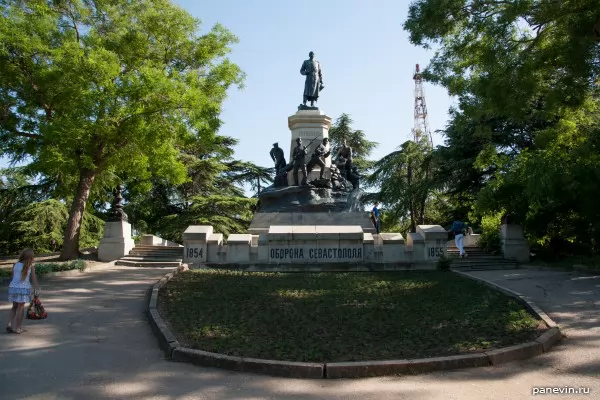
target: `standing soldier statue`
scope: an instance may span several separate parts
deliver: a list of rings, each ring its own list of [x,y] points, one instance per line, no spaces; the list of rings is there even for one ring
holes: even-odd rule
[[[319,146],[316,147],[310,161],[307,165],[307,171],[310,175],[310,173],[316,164],[320,166],[320,179],[323,179],[323,175],[325,170],[325,159],[330,156],[330,151],[327,151],[328,138],[324,138]]]
[[[322,76],[322,72],[320,64],[317,60],[314,59],[314,54],[312,50],[309,54],[309,59],[303,62],[300,72],[302,75],[306,76],[303,99],[303,107],[306,107],[307,100],[311,102],[311,107],[314,107],[314,102],[318,101],[319,93],[324,87]]]
[[[352,164],[353,160],[353,152],[351,147],[346,144],[346,140],[343,140],[342,145],[338,150],[336,156],[336,160],[335,162],[340,170],[342,174],[345,178],[349,177],[351,173]]]
[[[293,170],[294,182],[296,186],[299,186],[298,170],[301,169],[304,176],[303,175],[302,185],[305,186],[307,185],[307,172],[305,158],[307,154],[307,146],[302,146],[302,142],[301,138],[297,138],[296,141],[297,145],[293,151]]]
[[[283,150],[282,149],[278,147],[278,143],[274,143],[272,148],[270,152],[270,155],[272,159],[275,164],[275,175],[278,175],[286,166],[286,162]]]

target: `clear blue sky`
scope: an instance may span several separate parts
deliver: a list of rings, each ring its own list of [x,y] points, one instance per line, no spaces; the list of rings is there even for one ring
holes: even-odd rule
[[[325,87],[317,105],[328,115],[335,119],[343,112],[350,114],[356,129],[362,129],[369,139],[381,143],[371,156],[376,159],[392,151],[402,143],[412,137],[414,98],[414,82],[412,76],[416,63],[426,66],[433,53],[413,46],[409,43],[407,34],[402,28],[409,4],[409,0],[332,0],[295,2],[276,0],[223,0],[213,1],[175,0],[178,4],[202,21],[201,32],[206,32],[216,23],[221,23],[239,38],[240,42],[233,47],[230,59],[241,67],[247,75],[244,90],[232,89],[224,105],[222,134],[238,138],[240,142],[234,157],[264,166],[273,166],[268,153],[273,142],[288,143],[290,132],[287,126],[287,117],[295,113],[302,100],[304,78],[298,71],[311,50],[322,64]],[[425,91],[431,131],[444,128],[451,100],[444,89],[425,83]],[[442,144],[443,139],[434,133],[434,145]]]

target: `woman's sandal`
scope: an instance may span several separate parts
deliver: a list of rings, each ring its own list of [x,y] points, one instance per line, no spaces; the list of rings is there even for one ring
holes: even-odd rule
[[[9,333],[13,333],[13,332],[12,328],[7,326],[6,328],[6,332]]]
[[[17,334],[22,334],[22,333],[27,331],[26,329],[22,329],[20,328],[16,330],[11,331],[14,333]]]

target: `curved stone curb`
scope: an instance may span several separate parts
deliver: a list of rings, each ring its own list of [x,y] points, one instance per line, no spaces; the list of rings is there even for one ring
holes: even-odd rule
[[[474,280],[503,293],[508,296],[516,299],[520,302],[533,314],[542,320],[550,329],[538,337],[535,341],[519,345],[493,350],[486,353],[490,356],[490,360],[492,364],[496,364],[516,360],[521,360],[539,355],[550,350],[553,345],[562,340],[563,336],[557,323],[553,320],[531,300],[527,296],[482,278],[476,277],[460,271],[452,271],[466,278]]]
[[[443,370],[486,366],[490,365],[489,357],[484,353],[476,353],[474,354],[460,355],[444,357],[404,360],[373,361],[328,363],[326,365],[326,378],[332,379],[341,378],[353,378],[370,377],[401,374],[417,374]]]
[[[524,295],[482,278],[476,277],[460,271],[453,271],[453,272],[462,276],[479,282],[487,286],[497,290],[505,294],[518,300],[528,308],[528,310],[538,317],[544,321],[546,325],[550,328],[558,327],[558,325],[542,310],[533,302],[531,301]]]
[[[308,363],[237,357],[214,353],[182,347],[177,347],[173,352],[172,358],[176,361],[188,362],[196,365],[229,369],[244,372],[250,372],[277,376],[298,378],[319,379],[324,377],[324,363]]]
[[[489,366],[534,357],[550,350],[553,345],[562,339],[562,334],[556,323],[534,304],[521,295],[494,283],[457,271],[453,272],[478,281],[517,299],[526,305],[529,310],[541,318],[551,328],[532,342],[488,351],[470,354],[407,360],[398,360],[322,363],[310,363],[246,358],[214,353],[182,347],[157,311],[158,290],[176,274],[189,268],[185,265],[166,275],[153,286],[148,305],[148,315],[150,324],[166,357],[175,361],[184,362],[207,367],[212,367],[286,377],[317,379],[357,378],[403,374],[417,374],[443,370]]]
[[[164,285],[178,273],[188,269],[186,264],[174,271],[167,274],[154,285],[149,299],[147,311],[150,325],[166,357],[175,361],[188,362],[196,365],[222,368],[245,372],[252,372],[278,376],[304,378],[323,378],[324,363],[305,363],[237,357],[214,353],[182,347],[157,311],[158,292]]]
[[[158,293],[161,288],[179,272],[184,271],[188,269],[187,265],[183,265],[175,271],[168,273],[153,285],[147,308],[147,312],[149,323],[158,341],[160,347],[163,351],[166,357],[170,359],[174,350],[181,346],[160,315],[157,309]]]

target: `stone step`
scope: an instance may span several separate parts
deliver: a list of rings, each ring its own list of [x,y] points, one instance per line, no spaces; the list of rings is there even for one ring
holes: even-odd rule
[[[503,260],[504,258],[500,256],[496,256],[487,254],[475,254],[467,253],[467,257],[462,259],[484,259],[482,258],[488,259]],[[453,259],[461,259],[458,253],[456,254],[448,254],[447,257]]]
[[[451,266],[456,267],[460,267],[475,268],[492,266],[505,267],[516,267],[517,263],[513,261],[504,259],[487,258],[475,259],[468,258],[466,259],[455,259],[451,261]]]
[[[140,267],[153,267],[170,268],[177,267],[181,266],[182,262],[170,261],[172,262],[166,261],[159,261],[161,262],[153,261],[133,261],[121,259],[115,262],[116,267],[117,266]]]
[[[450,259],[459,261],[462,260],[478,259],[479,260],[483,259],[496,260],[506,260],[505,258],[497,256],[489,256],[491,255],[484,256],[480,256],[474,257],[470,255],[466,256],[468,257],[461,258],[458,256],[453,256],[449,257]]]
[[[136,261],[163,261],[172,262],[170,261],[182,262],[184,258],[180,257],[170,257],[151,256],[153,257],[145,256],[135,256],[129,255],[121,258],[121,260]]]
[[[517,263],[508,263],[506,264],[473,265],[471,266],[459,266],[451,265],[451,269],[462,271],[474,271],[497,270],[507,270],[518,269]]]
[[[487,251],[477,250],[465,249],[465,252],[469,254],[483,254],[492,255],[492,253],[486,252]],[[447,249],[447,253],[452,254],[458,254],[460,253],[458,249]]]
[[[133,248],[138,249],[150,249],[155,250],[153,249],[162,250],[179,250],[183,251],[184,247],[174,246],[163,246],[145,245],[137,245]]]
[[[176,251],[178,252],[172,251],[149,251],[141,250],[143,251],[133,249],[131,251],[130,249],[130,254],[142,254],[140,255],[149,254],[155,254],[174,255],[183,255],[183,251]]]
[[[168,251],[150,250],[145,250],[133,249],[129,251],[131,252],[129,253],[148,254],[183,254],[183,250],[178,251],[166,250]]]

